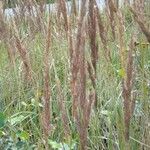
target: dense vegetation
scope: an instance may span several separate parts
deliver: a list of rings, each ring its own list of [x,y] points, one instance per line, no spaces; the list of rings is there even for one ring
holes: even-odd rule
[[[5,8],[12,8],[14,7],[19,3],[21,2],[18,0],[4,0],[5,4],[4,5]],[[36,0],[37,3],[44,2],[46,2],[48,4],[54,3],[56,1],[54,0]],[[66,0],[69,1],[71,0]],[[27,3],[28,3],[28,2],[27,1]]]
[[[126,1],[119,7],[119,1],[110,0],[106,0],[104,10],[100,10],[95,0],[82,0],[80,11],[78,7],[78,1],[74,0],[71,1],[71,13],[68,13],[68,6],[65,0],[60,0],[56,2],[57,9],[49,12],[37,6],[45,4],[43,3],[37,3],[33,0],[20,0],[17,7],[25,9],[13,9],[14,15],[8,17],[1,10],[5,7],[0,8],[0,150],[47,150],[51,149],[68,150],[150,150],[150,50],[150,12],[150,1],[137,0],[132,3]],[[27,5],[35,7],[23,7]]]

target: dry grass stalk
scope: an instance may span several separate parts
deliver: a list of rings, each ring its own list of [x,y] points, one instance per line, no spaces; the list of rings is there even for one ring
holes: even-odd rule
[[[116,36],[115,33],[115,24],[116,26],[115,17],[115,13],[117,12],[117,8],[113,2],[112,0],[107,0],[106,3],[106,13],[110,21],[110,24],[113,37],[113,39],[114,41]]]
[[[96,31],[97,28],[96,23],[96,15],[94,7],[94,0],[90,0],[89,3],[89,14],[88,27],[88,31],[90,43],[91,54],[92,68],[89,62],[88,65],[88,70],[90,77],[90,78],[92,82],[93,87],[95,91],[96,94],[96,74],[97,68],[98,52],[97,36]],[[97,97],[95,93],[96,98],[95,96],[95,103],[94,101],[96,108],[97,106]],[[93,67],[93,71],[92,69]]]
[[[12,7],[13,12],[14,14],[14,18],[16,26],[19,28],[19,26],[23,21],[24,23],[25,18],[26,10],[24,6],[23,7],[23,3],[21,0],[20,2],[16,1],[15,3],[15,7]],[[17,6],[17,10],[16,8]]]
[[[37,3],[33,1],[35,0],[28,0],[25,2],[26,10],[27,14],[25,20],[26,18],[26,21],[29,25],[29,30],[32,36],[34,36],[37,32],[37,31],[39,28],[38,23],[39,25],[38,18],[36,15],[37,9]],[[33,9],[34,8],[36,9]]]
[[[106,29],[104,26],[101,15],[99,11],[98,5],[97,4],[95,0],[94,1],[94,5],[96,6],[94,6],[96,14],[96,16],[98,23],[99,32],[100,38],[102,42],[103,48],[105,52],[104,51],[104,55],[107,61],[110,62],[111,60],[111,56],[110,51],[108,47],[108,39]]]
[[[40,1],[39,5],[38,2],[34,0],[27,0],[30,1],[26,3],[26,12],[30,14],[25,17],[27,18],[30,25],[31,31],[32,33],[41,31],[41,32],[45,34],[46,30],[45,32],[46,27],[44,19],[45,17],[44,18],[45,12],[45,3],[44,1]]]
[[[72,73],[71,78],[72,76],[71,82],[71,86],[73,99],[73,103],[72,110],[73,118],[76,118],[77,114],[77,108],[78,104],[77,95],[78,92],[75,90],[79,89],[75,86],[77,86],[76,80],[77,82],[77,75],[79,71],[79,64],[80,56],[79,58],[80,53],[80,49],[83,47],[81,47],[83,40],[83,34],[82,34],[84,18],[85,17],[86,9],[85,4],[86,6],[86,0],[83,0],[82,2],[80,16],[78,24],[77,35],[76,39],[75,48],[73,45],[69,44],[70,45],[70,49],[72,57],[70,63],[71,61],[71,75]],[[72,40],[72,38],[70,35],[70,40]]]
[[[89,22],[88,26],[89,36],[90,42],[91,54],[92,64],[95,72],[96,74],[96,65],[98,58],[98,45],[96,39],[97,41],[96,32],[97,27],[96,24],[96,15],[94,7],[94,0],[90,0],[92,1],[89,1],[89,19],[88,23]]]
[[[133,88],[133,78],[134,80],[133,76],[134,74],[133,57],[133,51],[135,48],[135,41],[134,36],[133,36],[130,43],[128,55],[126,69],[126,74],[123,80],[123,90],[122,94],[124,101],[124,115],[125,131],[125,139],[128,144],[129,140],[129,136],[130,124],[131,118],[133,114],[135,106],[135,96],[132,94],[134,94],[132,90]]]
[[[118,35],[119,47],[120,51],[119,49],[120,56],[121,64],[122,69],[125,70],[126,64],[125,66],[126,62],[126,47],[124,39],[125,30],[124,19],[122,12],[119,10],[117,12],[117,23],[118,27],[117,25],[118,29]]]
[[[0,39],[1,41],[3,37],[4,39],[5,33],[6,35],[5,26],[4,17],[2,11],[0,11],[0,23],[1,21],[0,26]]]
[[[75,89],[77,97],[77,110],[76,118],[75,122],[77,123],[77,127],[80,138],[80,148],[84,150],[88,149],[87,148],[87,130],[89,123],[90,114],[92,102],[95,100],[95,95],[90,99],[91,100],[87,99],[86,84],[87,75],[86,74],[86,69],[85,52],[85,32],[86,31],[82,30],[82,37],[79,54],[79,60],[78,65],[79,67],[79,71],[77,75],[76,84],[76,89]]]
[[[67,34],[68,32],[68,22],[67,9],[65,0],[59,0],[58,3],[59,16],[62,14],[62,15],[64,19],[64,27],[66,31]],[[59,18],[60,18],[61,17],[59,17]]]
[[[82,34],[82,39],[80,45],[79,59],[78,63],[79,67],[79,71],[77,75],[78,76],[77,83],[78,89],[79,91],[78,90],[79,96],[78,94],[79,104],[81,108],[81,111],[84,111],[86,102],[86,72],[85,57],[85,36],[84,34],[86,33],[82,33],[83,35]],[[85,31],[83,30],[82,30],[83,32]]]
[[[77,99],[73,99],[73,102],[74,110],[73,110],[75,121],[77,123],[77,127],[80,138],[80,143],[81,149],[86,149],[87,145],[87,123],[85,118],[86,118],[87,101],[86,96],[86,74],[85,57],[85,50],[84,52],[85,46],[85,39],[84,34],[86,33],[83,33],[84,31],[82,30],[82,34],[80,44],[79,51],[79,55],[77,59],[79,58],[78,63],[78,71],[76,75],[74,91],[75,97],[73,97]]]
[[[48,150],[48,139],[50,132],[50,88],[49,81],[50,83],[49,74],[49,61],[51,41],[51,20],[49,16],[48,26],[47,29],[46,46],[44,53],[44,59],[43,57],[44,65],[44,90],[43,88],[44,94],[44,104],[42,116],[43,128],[44,136],[46,143],[45,145]]]
[[[70,25],[69,26],[69,39],[68,37],[70,52],[71,72],[71,90],[73,99],[72,106],[72,114],[77,126],[78,134],[79,132],[80,142],[80,149],[86,150],[87,148],[87,130],[89,122],[91,107],[95,97],[95,95],[91,94],[93,96],[90,96],[90,101],[87,97],[86,86],[86,81],[87,77],[86,73],[87,67],[85,59],[85,24],[86,4],[86,0],[83,0],[81,6],[80,17],[78,23],[77,33],[76,40],[77,41],[73,42],[72,35],[72,31]]]
[[[144,16],[145,15],[139,14],[139,16],[136,10],[135,10],[131,7],[129,7],[131,12],[133,13],[135,21],[137,22],[141,30],[147,39],[147,40],[150,44],[150,32],[148,28],[145,23],[144,18],[143,20]]]
[[[19,53],[23,63],[25,72],[25,79],[29,81],[31,81],[32,77],[32,71],[30,61],[28,52],[26,48],[25,49],[21,41],[18,36],[15,36],[15,41],[16,47]]]
[[[72,65],[73,61],[72,63],[73,58],[74,48],[73,41],[73,37],[72,39],[73,35],[72,36],[71,22],[69,18],[68,21],[68,41],[69,47],[70,61],[72,67]]]
[[[124,22],[124,18],[122,13],[121,10],[118,9],[117,12],[116,17],[117,15],[117,22],[119,46],[120,59],[121,63],[121,68],[125,74],[123,77],[122,82],[123,80],[123,90],[122,94],[124,102],[124,126],[125,124],[124,138],[126,143],[127,149],[130,149],[129,138],[129,133],[131,117],[132,117],[135,105],[135,98],[133,95],[133,90],[132,92],[133,86],[133,75],[134,71],[133,62],[133,51],[135,48],[135,38],[134,34],[133,36],[130,43],[129,48],[128,54],[127,55],[127,50],[125,42],[125,37]]]
[[[80,110],[78,107],[78,111],[81,111],[81,114],[78,114],[76,124],[77,122],[77,126],[80,138],[80,149],[82,150],[86,150],[87,148],[87,143],[88,129],[87,131],[89,124],[91,111],[93,102],[95,101],[95,90],[94,92],[90,92],[90,94],[88,98],[86,96],[85,98],[86,102],[85,100],[84,108],[80,108]]]
[[[15,54],[16,52],[12,44],[10,43],[12,42],[6,42],[6,47],[8,54],[9,59],[10,61],[10,65],[13,66],[15,65]]]

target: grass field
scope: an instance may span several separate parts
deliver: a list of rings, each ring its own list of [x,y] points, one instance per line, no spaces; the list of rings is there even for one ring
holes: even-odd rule
[[[18,4],[18,11],[14,11],[14,15],[8,19],[0,8],[0,150],[54,150],[52,149],[65,150],[150,150],[150,41],[150,15],[149,17],[150,4],[148,1],[138,0],[131,4],[127,3],[121,6],[117,6],[117,1],[110,0],[106,1],[104,9],[101,11],[94,0],[83,0],[79,11],[77,1],[72,0],[72,13],[68,15],[66,0],[60,0],[56,2],[58,9],[54,12],[46,12],[43,8],[45,4],[41,3],[40,7],[34,0],[27,0],[26,2],[22,1]],[[28,6],[33,6],[37,9],[33,10]]]

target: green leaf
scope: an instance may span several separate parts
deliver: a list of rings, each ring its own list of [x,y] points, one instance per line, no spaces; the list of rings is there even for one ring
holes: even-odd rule
[[[0,128],[1,128],[5,125],[6,119],[6,117],[4,113],[0,112]]]
[[[48,141],[49,145],[52,145],[50,146],[54,149],[61,149],[63,147],[62,144],[63,143],[58,143],[55,141],[50,140]]]
[[[9,121],[11,125],[15,125],[23,121],[26,117],[22,115],[17,115],[19,116],[14,116],[9,119]]]
[[[122,69],[119,69],[118,71],[119,77],[120,75],[123,79],[125,76],[125,71],[122,67]]]
[[[19,131],[16,133],[19,138],[24,141],[29,139],[29,133],[28,133],[25,131]]]

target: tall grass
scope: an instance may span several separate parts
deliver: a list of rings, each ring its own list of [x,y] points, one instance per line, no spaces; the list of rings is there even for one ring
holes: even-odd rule
[[[149,28],[149,16],[148,11],[145,6],[150,3],[138,0],[133,2],[125,1],[120,6],[120,1],[106,0],[104,9],[100,10],[98,3],[94,0],[82,0],[80,4],[76,1],[71,1],[71,5],[64,0],[55,1],[55,10],[50,8],[48,13],[46,10],[46,1],[41,1],[38,3],[34,0],[27,1],[18,1],[17,5],[13,9],[14,15],[7,17],[4,12],[0,11],[0,112],[0,149],[79,149],[83,150],[90,149],[103,150],[112,149],[118,150],[135,149],[141,149],[148,150],[150,147],[149,143],[150,136],[149,129],[150,113],[149,109],[150,105],[149,99],[150,93],[149,79],[150,75]],[[67,9],[71,7],[71,12]],[[0,6],[2,10],[3,6]]]

